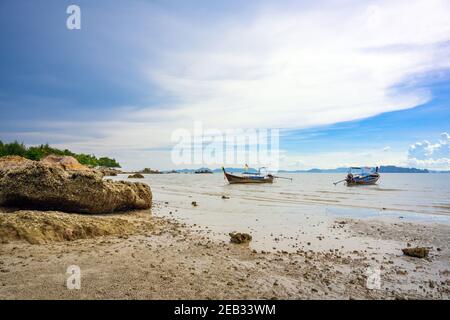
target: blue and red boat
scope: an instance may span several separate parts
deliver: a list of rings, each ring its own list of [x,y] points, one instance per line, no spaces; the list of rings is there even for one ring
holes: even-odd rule
[[[379,167],[373,168],[367,167],[361,168],[363,167],[351,167],[345,179],[346,185],[371,185],[376,184],[380,177],[379,171]]]

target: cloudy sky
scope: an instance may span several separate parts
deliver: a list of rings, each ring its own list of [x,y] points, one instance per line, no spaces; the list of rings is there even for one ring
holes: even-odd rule
[[[177,129],[192,130],[196,121],[205,128],[221,130],[241,128],[280,128],[281,167],[288,169],[388,164],[450,170],[450,0],[330,1],[192,1],[105,1],[27,1],[1,0],[0,5],[0,141],[20,140],[27,144],[48,143],[75,151],[115,157],[125,168],[136,169],[144,167],[167,169],[175,167],[171,160],[172,134]],[[81,9],[81,30],[66,29],[66,7],[76,3]]]

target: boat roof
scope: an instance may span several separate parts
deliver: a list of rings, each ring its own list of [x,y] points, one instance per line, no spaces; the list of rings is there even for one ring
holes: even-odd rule
[[[375,167],[350,167],[349,170],[350,174],[351,173],[354,171],[359,171],[363,174],[368,174],[372,172],[376,171]]]

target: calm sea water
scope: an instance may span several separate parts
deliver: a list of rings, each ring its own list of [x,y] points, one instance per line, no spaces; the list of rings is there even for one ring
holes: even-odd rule
[[[329,221],[342,217],[355,218],[380,218],[397,219],[401,221],[419,221],[443,223],[450,223],[450,174],[382,174],[377,185],[348,187],[344,184],[334,185],[333,182],[344,178],[344,174],[282,174],[294,180],[276,180],[275,184],[231,185],[224,179],[223,174],[178,174],[146,175],[145,179],[133,180],[147,183],[151,186],[156,207],[155,214],[173,217],[200,228],[207,228],[212,234],[217,234],[224,239],[230,231],[248,231],[258,236],[259,242],[267,244],[263,239],[274,239],[278,234],[287,239],[309,238],[329,233]],[[124,174],[114,179],[128,180]],[[198,207],[191,206],[192,201],[197,201]],[[222,199],[223,194],[230,199]]]
[[[237,201],[218,201],[214,208],[223,211],[243,211],[239,205],[245,205],[246,212],[250,204],[255,211],[270,207],[288,211],[311,206],[311,210],[317,210],[317,206],[340,211],[347,209],[352,216],[351,209],[368,209],[353,213],[360,214],[364,211],[369,212],[374,210],[380,214],[388,214],[393,211],[408,218],[412,215],[422,214],[450,216],[450,174],[383,174],[378,184],[371,186],[358,186],[348,187],[344,184],[333,185],[333,182],[343,179],[344,174],[284,174],[283,176],[292,178],[293,181],[277,179],[274,184],[240,185],[231,185],[226,182],[222,174],[181,174],[147,175],[144,181],[150,184],[155,195],[155,200],[165,200],[179,196],[191,196],[199,202],[204,199],[208,202],[226,195]]]

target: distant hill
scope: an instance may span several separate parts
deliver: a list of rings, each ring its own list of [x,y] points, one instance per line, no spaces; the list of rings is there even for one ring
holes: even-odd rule
[[[410,168],[401,167],[390,165],[385,166],[381,166],[379,170],[380,173],[450,173],[450,171],[435,171],[426,169]],[[279,170],[279,173],[348,173],[348,167],[340,167],[338,168],[330,169],[326,169],[314,168],[306,170]],[[241,173],[245,171],[244,168],[228,167],[224,169],[228,172]],[[197,169],[180,169],[182,170],[175,170],[180,173],[194,173]],[[217,168],[212,170],[213,173],[221,173],[223,168]],[[248,168],[247,172],[255,173],[259,171],[254,168]],[[202,169],[210,170],[212,169],[206,168],[199,168]]]
[[[245,168],[239,168],[227,167],[224,169],[228,172],[240,173],[244,172],[257,173],[258,171],[258,170],[254,168],[250,168],[247,170],[243,169]],[[222,168],[218,168],[213,170],[214,173],[218,173],[222,172]]]
[[[388,165],[389,166],[381,166],[379,170],[380,173],[429,173],[431,172],[427,169],[407,168]],[[308,173],[344,173],[348,172],[348,168],[340,167],[341,168],[329,169],[319,169],[317,168],[306,170],[286,171],[282,170],[279,172],[294,173],[301,173],[299,172]]]
[[[427,169],[407,168],[394,166],[389,164],[388,166],[381,166],[379,172],[382,173],[448,173],[448,171],[431,171]],[[348,167],[340,167],[333,169],[323,169],[315,168],[307,170],[280,170],[279,173],[344,173],[348,172]]]
[[[177,170],[173,170],[171,171],[175,171],[179,173],[195,173],[196,171],[199,172],[208,172],[206,171],[216,172],[206,167],[200,167],[202,168],[192,169],[186,169],[188,168]],[[218,168],[217,170],[219,170]]]
[[[316,168],[305,170],[281,170],[278,172],[283,173],[346,173],[348,170],[348,168],[340,167],[341,168],[329,169],[322,169]]]
[[[380,169],[380,173],[429,173],[431,172],[427,169],[407,168],[400,167],[394,166],[381,166]]]

